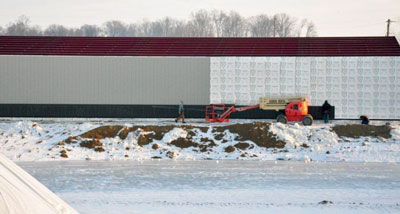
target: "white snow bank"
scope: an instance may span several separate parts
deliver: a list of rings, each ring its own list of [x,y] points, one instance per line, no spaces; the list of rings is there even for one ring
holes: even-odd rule
[[[139,132],[132,132],[123,140],[118,137],[100,139],[106,152],[97,152],[92,149],[80,147],[79,143],[60,145],[56,145],[70,136],[76,136],[100,126],[115,125],[123,125],[129,127],[139,125],[175,125],[174,121],[158,120],[141,121],[132,120],[116,121],[36,121],[12,121],[0,122],[0,152],[13,160],[30,161],[45,160],[83,160],[87,159],[96,160],[148,160],[155,157],[165,159],[169,159],[172,155],[175,160],[199,160],[210,159],[275,160],[322,161],[375,162],[400,162],[400,122],[391,122],[393,129],[391,133],[392,137],[388,139],[371,137],[349,138],[340,138],[330,129],[336,124],[344,124],[359,123],[359,121],[334,121],[335,124],[325,124],[317,123],[312,126],[303,126],[296,123],[290,124],[271,123],[269,128],[278,138],[286,143],[284,148],[265,148],[257,146],[254,142],[235,140],[237,134],[226,129],[223,133],[223,139],[217,139],[211,128],[207,132],[203,132],[199,129],[191,129],[196,135],[191,139],[198,143],[205,142],[201,139],[208,139],[216,144],[209,150],[201,153],[199,148],[190,147],[186,148],[179,148],[169,143],[180,138],[185,138],[188,134],[187,130],[177,127],[165,133],[161,140],[154,140],[150,144],[142,146],[138,144]],[[189,121],[188,125],[193,125],[211,127],[245,122],[250,123],[255,120],[234,121],[222,124],[210,124],[199,121]],[[233,146],[238,143],[247,143],[251,145],[245,150],[237,149],[229,154],[224,150],[229,146]],[[65,149],[69,158],[62,158],[59,153]],[[373,125],[381,125],[386,122],[372,121]],[[158,149],[152,149],[153,144],[158,144]]]
[[[75,210],[49,190],[37,180],[31,176],[18,166],[0,154],[0,213],[5,214],[74,214],[78,212]]]

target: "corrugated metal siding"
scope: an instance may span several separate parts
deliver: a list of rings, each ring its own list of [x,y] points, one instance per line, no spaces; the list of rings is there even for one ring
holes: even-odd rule
[[[211,38],[151,37],[57,37],[35,36],[0,36],[0,55],[71,55],[104,56],[400,56],[400,47],[395,37],[304,37],[282,38]]]
[[[185,57],[103,57],[87,56],[83,57],[61,56],[0,56],[0,103],[12,103],[27,104],[31,103],[48,104],[177,104],[181,99],[187,104],[196,104],[203,105],[209,103],[209,93],[210,59],[203,57],[190,58]]]

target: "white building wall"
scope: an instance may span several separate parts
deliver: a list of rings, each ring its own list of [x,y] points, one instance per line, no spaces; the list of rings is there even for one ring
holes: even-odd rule
[[[336,118],[357,118],[361,115],[366,115],[376,119],[400,119],[400,57],[212,57],[210,63],[211,68],[210,75],[210,103],[228,103],[240,105],[258,104],[259,97],[264,96],[274,97],[306,95],[310,100],[312,105],[321,105],[327,99],[335,108]]]

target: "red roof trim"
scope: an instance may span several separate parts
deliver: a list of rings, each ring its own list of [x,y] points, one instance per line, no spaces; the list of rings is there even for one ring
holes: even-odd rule
[[[0,36],[0,55],[48,55],[85,56],[321,56],[400,56],[400,47],[395,37],[330,37],[286,38],[190,38],[168,37],[53,37],[9,36]]]

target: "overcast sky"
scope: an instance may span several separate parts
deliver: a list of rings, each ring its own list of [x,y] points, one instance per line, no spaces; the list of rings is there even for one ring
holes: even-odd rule
[[[30,18],[32,24],[38,25],[44,28],[51,24],[60,24],[70,27],[76,27],[86,24],[95,24],[99,25],[109,20],[119,20],[129,23],[137,22],[144,19],[155,20],[167,16],[180,19],[188,19],[191,12],[201,9],[211,10],[216,9],[228,12],[232,10],[239,12],[242,16],[249,17],[263,13],[269,15],[280,13],[286,13],[300,19],[306,18],[314,22],[319,36],[376,36],[385,35],[386,27],[385,22],[388,18],[399,21],[393,24],[393,30],[396,34],[400,33],[400,0],[157,0],[42,0],[0,0],[0,25],[4,27],[9,23],[16,20],[21,15],[25,15]]]

